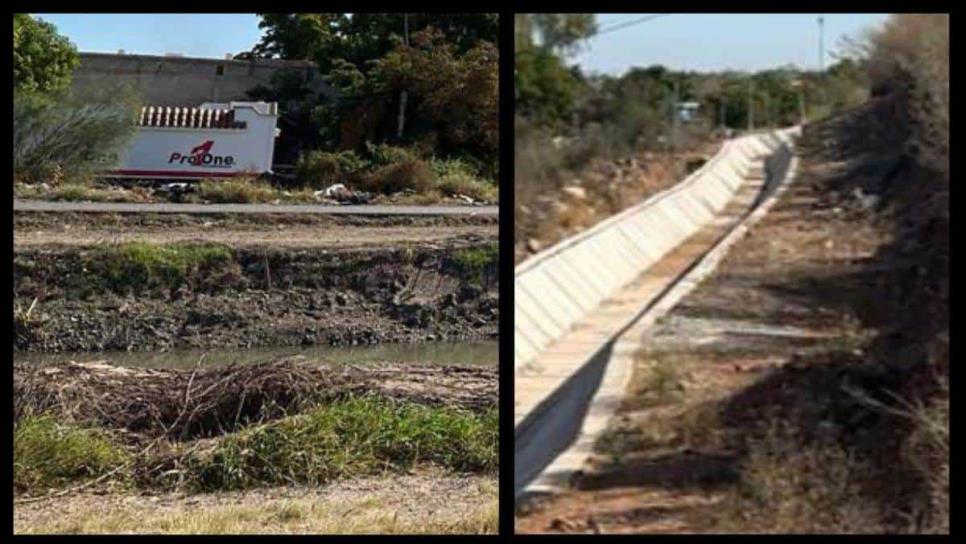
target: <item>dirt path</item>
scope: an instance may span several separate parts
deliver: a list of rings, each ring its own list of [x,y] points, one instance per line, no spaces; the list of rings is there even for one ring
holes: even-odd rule
[[[360,215],[383,216],[390,215],[413,216],[466,215],[499,215],[499,206],[446,206],[432,205],[426,206],[404,205],[349,205],[343,206],[303,204],[295,205],[273,204],[198,204],[176,203],[118,203],[96,202],[74,202],[23,200],[14,200],[14,211],[72,212],[181,213],[209,214],[214,213],[236,213],[255,214],[298,213],[328,215]]]
[[[259,246],[301,248],[340,248],[383,247],[414,243],[429,243],[447,246],[460,239],[482,239],[490,243],[498,238],[498,218],[489,216],[467,217],[460,216],[428,217],[382,217],[275,214],[266,215],[208,214],[204,215],[147,213],[143,214],[16,212],[14,216],[14,243],[17,248],[51,245],[79,246],[136,241],[163,243],[186,241],[206,241],[241,247]]]
[[[190,241],[201,241],[230,245],[234,247],[259,246],[282,247],[300,249],[331,247],[345,249],[397,246],[410,243],[437,243],[450,246],[453,241],[475,237],[495,242],[498,238],[498,225],[400,226],[361,226],[280,224],[276,226],[219,226],[216,222],[210,221],[200,225],[161,227],[135,227],[118,229],[110,225],[92,225],[68,222],[40,227],[14,228],[14,247],[25,247],[51,245],[83,246],[131,242],[170,243]]]
[[[497,522],[497,482],[494,476],[459,475],[428,469],[413,474],[364,478],[335,483],[322,488],[278,487],[236,492],[189,495],[179,493],[139,494],[122,491],[77,494],[48,501],[19,505],[14,509],[14,533],[76,534],[83,533],[156,533],[179,534],[215,533],[226,534],[259,533],[315,534],[358,533],[495,533]]]
[[[638,356],[629,392],[593,457],[566,494],[534,500],[517,508],[517,533],[685,533],[746,531],[788,520],[741,520],[742,512],[732,512],[734,493],[757,478],[781,479],[781,472],[765,474],[747,459],[747,438],[769,411],[782,411],[795,402],[807,406],[829,383],[802,385],[801,376],[820,383],[824,373],[851,359],[859,360],[868,338],[875,297],[881,297],[872,256],[889,241],[888,228],[875,222],[851,197],[833,203],[828,197],[829,187],[857,182],[852,169],[845,162],[831,162],[806,148],[798,180],[770,212],[730,253],[716,272],[652,329],[647,350]],[[798,520],[798,527],[806,529],[812,520]],[[821,413],[821,396],[813,410]],[[864,175],[875,176],[882,172],[868,171]]]

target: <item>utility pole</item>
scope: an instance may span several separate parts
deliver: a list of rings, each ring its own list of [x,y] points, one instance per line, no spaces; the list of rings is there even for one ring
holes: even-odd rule
[[[679,102],[679,88],[680,82],[676,79],[674,83],[673,91],[672,112],[673,119],[672,120],[672,145],[675,152],[678,147],[678,136],[679,114],[678,104]]]
[[[818,24],[819,32],[819,71],[822,72],[824,71],[824,16],[820,15],[817,20]]]
[[[753,79],[749,76],[748,85],[748,125],[747,129],[750,133],[754,130],[754,117],[753,86]]]
[[[762,124],[765,128],[772,126],[774,118],[773,112],[771,108],[772,105],[767,90],[763,94]]]
[[[807,121],[806,116],[805,100],[804,95],[805,88],[804,81],[800,79],[792,81],[792,87],[796,89],[798,94],[798,103],[800,118],[800,124],[804,125]]]
[[[405,109],[408,97],[407,90],[403,89],[400,96],[400,105],[398,117],[397,132],[397,139],[402,139],[405,120]],[[407,48],[409,47],[408,15],[408,14],[403,13],[404,23],[404,43]]]

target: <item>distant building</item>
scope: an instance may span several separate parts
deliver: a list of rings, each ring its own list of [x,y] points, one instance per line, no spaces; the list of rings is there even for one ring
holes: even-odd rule
[[[677,102],[677,112],[678,118],[685,123],[693,121],[697,117],[698,111],[700,108],[700,102],[689,101],[687,102]]]
[[[89,88],[107,84],[124,83],[133,84],[141,93],[146,104],[165,106],[195,106],[205,102],[227,102],[247,99],[246,92],[258,85],[269,85],[272,75],[283,70],[295,70],[303,73],[316,86],[318,91],[327,94],[331,92],[318,73],[315,63],[308,61],[293,61],[270,59],[237,60],[231,59],[192,58],[173,53],[163,56],[126,54],[122,50],[117,54],[80,52],[80,65],[74,71],[72,85],[75,89]]]

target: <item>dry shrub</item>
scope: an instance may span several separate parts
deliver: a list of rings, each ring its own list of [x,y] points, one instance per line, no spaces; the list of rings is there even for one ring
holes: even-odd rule
[[[197,185],[198,196],[204,200],[213,203],[262,203],[273,202],[279,198],[279,193],[270,184],[255,177],[239,177],[226,179],[203,180]]]
[[[554,144],[549,133],[532,127],[524,120],[517,118],[515,128],[514,161],[514,189],[517,208],[516,221],[520,222],[520,206],[532,206],[537,196],[559,188],[565,175],[564,152]]]
[[[909,429],[901,442],[900,461],[911,469],[919,485],[919,492],[906,510],[897,513],[904,522],[900,529],[915,533],[949,534],[949,458],[950,454],[949,429],[949,402],[948,379],[940,377],[936,379],[938,390],[926,400],[911,400],[892,394],[890,402],[884,403],[859,392],[852,391],[862,402],[883,413],[898,419],[898,423],[907,423]]]
[[[909,110],[914,123],[915,139],[913,145],[920,157],[938,171],[948,175],[949,137],[949,14],[901,14],[892,16],[883,28],[869,35],[866,46],[868,55],[867,66],[873,89],[879,93],[890,92],[898,93],[907,98]]]
[[[722,500],[714,518],[715,530],[728,532],[777,533],[836,533],[885,533],[879,510],[862,496],[859,477],[867,468],[846,450],[830,441],[803,445],[800,437],[774,421],[762,439],[752,445],[742,465],[740,485]]]
[[[406,159],[380,167],[363,177],[360,182],[360,188],[365,191],[387,194],[391,194],[407,190],[411,190],[421,194],[431,188],[433,176],[428,164],[422,159]]]
[[[464,195],[479,201],[495,201],[498,197],[498,186],[479,179],[471,175],[455,173],[443,176],[438,179],[436,183],[437,188],[444,194],[449,196]]]
[[[591,224],[595,214],[593,209],[586,206],[579,202],[571,202],[569,203],[558,203],[556,208],[557,214],[558,224],[564,229],[572,231],[578,231]]]
[[[917,522],[919,532],[925,533],[948,534],[950,529],[949,520],[949,490],[950,482],[949,459],[950,451],[949,436],[949,401],[948,392],[945,397],[935,399],[930,403],[912,407],[908,413],[916,424],[905,446],[905,455],[909,462],[922,476],[925,487],[925,506],[910,517]]]
[[[127,368],[101,363],[72,363],[62,366],[38,367],[17,363],[13,368],[15,422],[33,414],[54,413],[59,420],[90,424],[152,437],[165,436],[174,439],[187,439],[220,435],[253,424],[281,418],[326,402],[363,394],[376,393],[384,397],[431,406],[449,405],[473,411],[489,410],[496,405],[495,372],[491,369],[463,367],[446,367],[419,369],[388,366],[363,369],[349,368],[330,368],[294,358],[259,363],[197,368],[193,371]],[[393,379],[404,374],[405,380]]]

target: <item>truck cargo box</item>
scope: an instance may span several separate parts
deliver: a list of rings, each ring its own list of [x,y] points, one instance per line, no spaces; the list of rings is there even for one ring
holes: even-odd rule
[[[242,174],[271,174],[275,139],[279,133],[276,127],[278,112],[277,103],[253,102],[231,102],[227,103],[206,103],[196,107],[143,107],[139,118],[137,133],[118,159],[118,168],[105,173],[106,177],[161,179],[196,179],[230,177]]]

